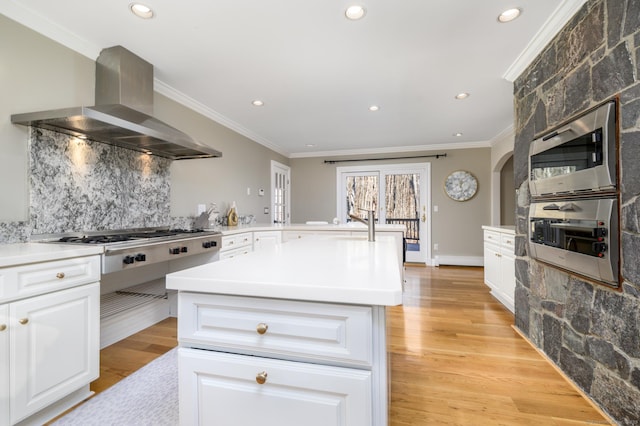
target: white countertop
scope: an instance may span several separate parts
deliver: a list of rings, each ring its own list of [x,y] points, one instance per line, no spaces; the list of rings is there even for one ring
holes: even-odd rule
[[[397,241],[391,236],[376,235],[376,242],[368,242],[365,235],[337,237],[319,240],[302,239],[281,244],[244,255],[192,268],[167,275],[166,284],[168,289],[195,292],[338,303],[392,306],[402,304],[402,286],[401,261],[397,255]]]
[[[487,230],[498,232],[506,233],[510,234],[515,235],[515,226],[511,226],[503,225],[493,226],[486,225],[482,226],[482,229]]]
[[[96,254],[100,254],[104,251],[102,246],[79,246],[63,244],[33,243],[18,243],[14,244],[0,244],[0,267],[4,267],[15,266],[32,263],[50,261],[69,258],[87,256]]]
[[[233,227],[223,227],[219,229],[223,235],[230,235],[244,232],[267,231],[356,231],[367,231],[367,226],[358,222],[349,222],[351,223],[337,225],[331,224],[314,225],[308,224],[289,224],[285,225],[267,224],[261,224],[241,225]],[[406,229],[404,225],[396,224],[376,224],[375,229],[382,232],[395,231],[401,232]]]

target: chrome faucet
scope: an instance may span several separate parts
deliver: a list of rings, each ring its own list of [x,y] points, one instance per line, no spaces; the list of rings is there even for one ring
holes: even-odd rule
[[[375,210],[359,209],[368,212],[368,218],[366,221],[358,216],[349,213],[349,217],[368,226],[368,241],[372,242],[375,241]]]

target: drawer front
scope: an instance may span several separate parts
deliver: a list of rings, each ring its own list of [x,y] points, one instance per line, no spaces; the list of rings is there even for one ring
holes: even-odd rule
[[[225,250],[220,252],[219,256],[219,260],[222,260],[231,258],[247,254],[251,252],[252,250],[253,249],[249,246],[244,246],[246,247],[241,247],[230,249]]]
[[[43,293],[90,283],[96,282],[100,280],[100,256],[90,256],[28,265],[14,268],[17,287],[17,296],[26,296]]]
[[[501,234],[497,232],[493,231],[485,230],[484,233],[484,241],[491,242],[499,245],[501,242]]]
[[[365,306],[339,305],[193,293],[179,293],[181,320],[179,324],[179,339],[181,344],[212,349],[297,360],[307,360],[322,361],[339,365],[372,366],[372,308]]]
[[[515,246],[515,236],[510,234],[501,234],[501,246],[503,250],[509,251],[513,253]]]
[[[231,250],[240,247],[248,246],[252,245],[252,233],[241,233],[232,235],[222,236],[221,250]]]
[[[330,426],[372,426],[372,375],[370,371],[278,360],[185,348],[179,348],[178,359],[180,397],[180,424],[193,425]]]

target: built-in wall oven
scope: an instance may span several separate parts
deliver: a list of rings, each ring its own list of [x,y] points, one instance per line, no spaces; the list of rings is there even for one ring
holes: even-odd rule
[[[617,176],[617,138],[616,101],[609,101],[541,136],[532,142],[529,153],[529,185],[532,198],[529,214],[529,250],[531,257],[605,284],[618,287],[619,283],[619,210]]]

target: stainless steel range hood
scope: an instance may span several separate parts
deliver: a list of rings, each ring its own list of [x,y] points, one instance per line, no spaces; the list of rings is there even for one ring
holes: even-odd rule
[[[75,136],[176,160],[181,159],[220,157],[220,152],[196,141],[182,132],[152,117],[153,113],[153,66],[121,46],[115,46],[103,50],[96,61],[96,87],[95,94],[96,106],[70,108],[12,115],[10,119],[13,123],[51,130]]]

